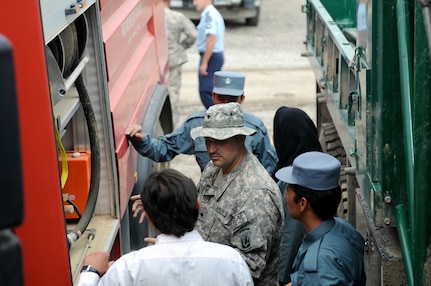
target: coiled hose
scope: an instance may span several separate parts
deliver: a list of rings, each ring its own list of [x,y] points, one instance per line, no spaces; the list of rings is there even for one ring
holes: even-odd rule
[[[80,101],[82,105],[85,116],[89,134],[91,153],[91,178],[88,199],[83,214],[78,223],[72,231],[67,234],[69,249],[73,246],[74,242],[79,238],[86,229],[93,215],[95,208],[99,191],[100,177],[100,148],[99,144],[97,124],[93,108],[81,74],[74,83],[78,92]]]

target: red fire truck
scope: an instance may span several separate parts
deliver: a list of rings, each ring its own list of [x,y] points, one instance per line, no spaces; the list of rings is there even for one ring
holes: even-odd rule
[[[154,166],[152,162],[138,155],[128,142],[124,132],[128,125],[134,123],[142,124],[145,132],[154,135],[172,131],[171,109],[167,87],[168,55],[162,0],[33,0],[23,2],[5,1],[0,12],[0,115],[1,148],[5,155],[0,161],[0,285],[74,285],[78,279],[83,257],[89,252],[98,250],[109,251],[113,259],[141,245],[143,234],[135,219],[130,217],[130,195],[137,193]]]

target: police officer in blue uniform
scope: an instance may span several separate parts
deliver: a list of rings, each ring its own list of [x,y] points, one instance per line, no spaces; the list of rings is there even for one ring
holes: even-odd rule
[[[193,4],[199,12],[201,11],[200,21],[197,27],[198,35],[196,43],[198,51],[200,55],[199,72],[198,71],[199,81],[199,91],[201,100],[206,109],[207,108],[214,104],[212,97],[213,81],[215,71],[220,71],[224,63],[224,57],[223,53],[224,47],[224,41],[225,25],[224,20],[219,12],[212,4],[211,0],[193,0]]]
[[[134,124],[128,127],[125,133],[128,138],[135,148],[140,154],[158,162],[164,162],[172,160],[177,154],[195,154],[196,159],[202,171],[210,160],[207,152],[204,138],[200,137],[193,140],[189,134],[192,129],[203,125],[205,111],[201,111],[193,114],[188,117],[184,123],[171,133],[157,138],[151,138],[148,134],[144,134],[140,125]],[[247,136],[245,143],[248,150],[255,155],[266,170],[271,174],[275,167],[278,161],[277,155],[268,135],[267,130],[261,119],[250,113],[244,112],[245,125],[257,131],[254,136]],[[212,95],[215,104],[233,102],[237,102],[241,104],[245,98],[244,93],[245,75],[234,72],[217,71],[214,76],[214,87]]]
[[[320,152],[313,151],[302,154],[295,159],[292,166],[283,168],[276,172],[276,178],[289,184],[285,194],[288,210],[291,217],[300,221],[307,232],[297,253],[293,266],[292,282],[286,285],[298,286],[303,285],[348,285],[362,286],[366,284],[366,279],[364,269],[364,238],[349,223],[342,219],[334,217],[341,198],[341,190],[339,186],[340,162],[331,155]]]

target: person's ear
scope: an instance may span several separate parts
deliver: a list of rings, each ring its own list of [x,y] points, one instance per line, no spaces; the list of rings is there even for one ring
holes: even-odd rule
[[[200,201],[201,200],[197,199],[197,206],[199,212],[200,210]]]
[[[243,104],[243,103],[245,99],[245,97],[246,96],[242,95],[239,100],[239,103],[242,104]]]
[[[299,210],[302,212],[306,210],[309,204],[308,200],[304,197],[301,197],[298,203]]]

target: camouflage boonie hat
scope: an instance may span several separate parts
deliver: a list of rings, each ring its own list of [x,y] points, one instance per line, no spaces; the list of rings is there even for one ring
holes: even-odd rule
[[[245,124],[243,111],[241,105],[237,103],[228,103],[226,104],[217,104],[210,107],[207,111],[204,118],[203,126],[194,128],[192,129],[190,134],[193,139],[200,137],[209,137],[218,140],[225,140],[237,135],[251,135],[257,132],[256,130],[246,127]]]

